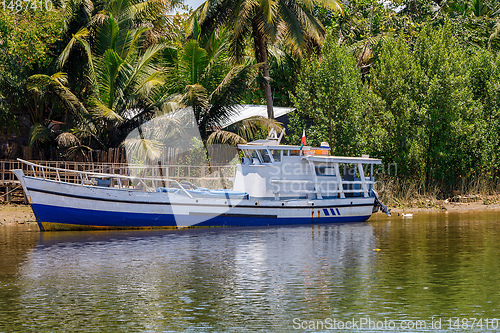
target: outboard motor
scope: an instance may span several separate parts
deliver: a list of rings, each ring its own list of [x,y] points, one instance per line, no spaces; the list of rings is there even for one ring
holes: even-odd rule
[[[374,206],[372,212],[372,213],[376,213],[379,209],[388,216],[390,217],[391,216],[390,209],[379,200],[378,194],[373,188],[372,191],[374,193],[375,199]]]

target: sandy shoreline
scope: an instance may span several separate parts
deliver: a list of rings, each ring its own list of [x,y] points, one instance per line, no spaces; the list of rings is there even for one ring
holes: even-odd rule
[[[36,223],[36,219],[29,205],[9,204],[2,204],[0,207],[0,225],[13,224]]]
[[[489,204],[489,200],[485,202],[481,201],[469,203],[452,203],[445,201],[438,202],[437,204],[429,208],[416,208],[412,207],[404,208],[398,208],[390,207],[392,214],[411,213],[425,213],[446,211],[456,213],[465,213],[473,211],[500,211],[500,202],[497,202]],[[0,207],[0,225],[13,224],[36,223],[35,217],[29,205],[13,204],[2,204]]]

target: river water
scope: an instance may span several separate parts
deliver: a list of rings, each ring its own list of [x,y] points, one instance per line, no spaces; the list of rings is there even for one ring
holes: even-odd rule
[[[354,331],[437,331],[500,331],[500,214],[491,213],[420,213],[411,218],[375,216],[367,223],[259,228],[216,228],[175,230],[72,232],[38,232],[36,225],[0,226],[0,332],[21,331],[152,331],[232,331],[316,331],[354,327]]]

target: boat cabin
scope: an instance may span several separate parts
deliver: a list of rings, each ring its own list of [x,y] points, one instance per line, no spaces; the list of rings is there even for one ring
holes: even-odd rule
[[[266,199],[284,200],[291,199],[321,199],[355,197],[371,197],[374,185],[373,164],[381,164],[381,160],[372,158],[367,155],[355,157],[329,156],[330,149],[326,143],[320,147],[283,145],[279,144],[280,138],[269,138],[265,140],[259,140],[237,146],[243,154],[242,163],[238,165],[233,190],[248,193],[250,197]]]

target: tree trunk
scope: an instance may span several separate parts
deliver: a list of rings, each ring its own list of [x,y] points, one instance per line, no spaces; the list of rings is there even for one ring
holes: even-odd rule
[[[265,36],[258,28],[257,22],[254,20],[252,23],[253,34],[255,54],[256,59],[258,63],[264,63],[262,67],[262,74],[264,79],[260,86],[261,90],[265,93],[267,107],[268,119],[274,119],[273,101],[272,96],[271,86],[269,80],[269,69],[267,55],[266,39]]]

